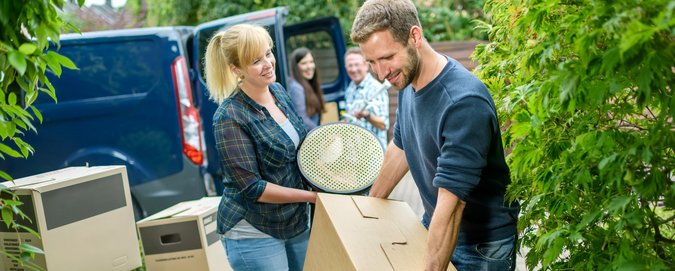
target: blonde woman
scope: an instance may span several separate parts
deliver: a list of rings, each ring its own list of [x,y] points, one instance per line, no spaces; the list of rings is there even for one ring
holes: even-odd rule
[[[297,148],[307,133],[300,116],[294,111],[290,97],[280,84],[276,83],[275,58],[272,52],[272,39],[263,27],[249,24],[240,24],[218,33],[210,40],[205,57],[206,78],[211,98],[220,104],[213,117],[216,144],[224,174],[224,190],[218,212],[218,229],[232,268],[236,270],[302,270],[309,237],[308,228],[308,202],[315,203],[317,193],[306,190],[296,161]]]

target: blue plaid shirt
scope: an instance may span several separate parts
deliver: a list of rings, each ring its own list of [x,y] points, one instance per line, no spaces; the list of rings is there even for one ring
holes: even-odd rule
[[[348,86],[345,92],[346,112],[351,113],[355,110],[360,110],[365,106],[367,101],[372,98],[366,109],[368,112],[369,110],[372,115],[384,118],[385,129],[380,129],[374,126],[368,121],[363,118],[359,120],[351,120],[351,122],[360,126],[374,133],[383,145],[385,148],[387,145],[387,133],[389,126],[389,101],[388,92],[384,91],[377,96],[375,92],[379,91],[382,85],[373,77],[368,73],[358,86],[352,81]]]
[[[262,232],[279,239],[288,239],[296,236],[307,229],[307,203],[276,204],[257,202],[265,189],[267,183],[272,183],[286,187],[306,189],[296,161],[296,148],[293,142],[276,122],[265,108],[254,101],[243,92],[239,91],[221,103],[214,115],[214,130],[216,145],[224,175],[224,191],[218,210],[218,231],[221,235],[229,230],[243,218]],[[293,109],[290,98],[281,85],[274,83],[269,88],[276,100],[276,104],[284,113],[297,131],[302,142],[307,133],[302,120]]]

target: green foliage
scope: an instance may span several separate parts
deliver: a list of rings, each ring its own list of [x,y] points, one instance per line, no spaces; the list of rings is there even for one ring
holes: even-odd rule
[[[289,24],[305,21],[314,18],[329,16],[338,17],[345,32],[345,40],[349,42],[348,34],[357,11],[363,2],[362,0],[273,0],[269,1],[253,0],[234,0],[230,1],[208,0],[147,0],[147,10],[146,23],[151,26],[164,25],[194,25],[216,19],[279,6],[286,6],[290,9],[287,19]],[[481,8],[485,0],[443,1],[438,0],[434,1],[418,1],[418,9],[422,25],[425,30],[425,35],[430,41],[451,40],[482,39],[486,36],[475,29],[473,19],[483,18]],[[141,0],[128,0],[128,5],[134,14],[141,15],[146,14],[140,7]]]
[[[471,39],[484,40],[487,38],[484,32],[476,29],[476,24],[474,20],[485,18],[481,10],[485,0],[466,0],[464,1],[434,1],[428,5],[418,5],[418,12],[424,31],[425,37],[430,41],[473,40]]]
[[[1,212],[3,228],[14,229],[18,233],[19,230],[23,230],[29,233],[39,239],[40,237],[36,231],[19,223],[31,224],[33,223],[28,216],[18,208],[23,204],[17,195],[9,191],[4,190],[0,190],[0,206],[2,206]],[[19,262],[24,267],[34,270],[43,270],[40,266],[32,262],[35,258],[35,254],[45,254],[42,250],[27,243],[21,243],[20,238],[17,238],[20,244],[18,246],[19,253],[0,250],[0,256],[9,258],[13,261]]]
[[[63,23],[56,11],[64,6],[64,0],[43,1],[39,0],[26,0],[22,1],[0,1],[0,8],[0,74],[0,159],[19,158],[26,158],[34,152],[33,148],[20,138],[28,131],[36,131],[33,121],[42,121],[42,114],[32,105],[42,91],[56,100],[55,90],[44,75],[48,70],[59,76],[63,67],[74,69],[75,65],[68,58],[47,50],[51,43],[58,45],[60,31],[69,25]],[[37,236],[36,232],[18,223],[17,219],[27,219],[18,207],[21,203],[17,196],[7,191],[0,191],[3,195],[0,199],[2,222],[9,228],[27,230]],[[39,249],[23,243],[18,246],[19,256],[5,251],[0,252],[32,269],[40,269],[30,261],[36,253],[43,253]],[[0,178],[7,180],[13,179],[6,173],[0,170]],[[82,5],[85,0],[78,0],[78,4]]]
[[[672,212],[675,205],[675,139],[673,85],[675,79],[673,66],[675,49],[675,2],[668,0],[580,0],[572,1],[550,0],[487,0],[485,12],[492,17],[481,25],[489,37],[490,43],[478,46],[474,54],[480,64],[476,72],[489,87],[499,108],[503,123],[509,124],[504,134],[505,142],[513,151],[507,158],[511,166],[513,183],[509,188],[509,198],[521,200],[523,208],[519,224],[523,245],[532,248],[525,258],[529,268],[539,265],[545,269],[589,270],[671,270],[675,263],[675,217]]]

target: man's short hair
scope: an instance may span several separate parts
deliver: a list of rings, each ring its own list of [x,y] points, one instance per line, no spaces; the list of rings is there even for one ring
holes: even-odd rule
[[[414,26],[421,26],[418,15],[417,9],[411,0],[367,0],[359,9],[353,23],[350,35],[353,42],[358,43],[364,43],[373,33],[384,30],[390,30],[395,40],[407,46],[410,29]]]
[[[344,57],[345,59],[348,55],[353,54],[362,55],[363,57],[362,50],[358,47],[351,47],[345,52]]]

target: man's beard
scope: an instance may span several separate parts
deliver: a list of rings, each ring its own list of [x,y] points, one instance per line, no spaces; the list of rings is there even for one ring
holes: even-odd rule
[[[418,73],[420,60],[416,50],[414,46],[407,44],[406,49],[408,58],[407,65],[402,68],[402,75],[405,77],[400,81],[405,83],[398,89],[401,90],[412,83],[412,81],[416,78]]]

